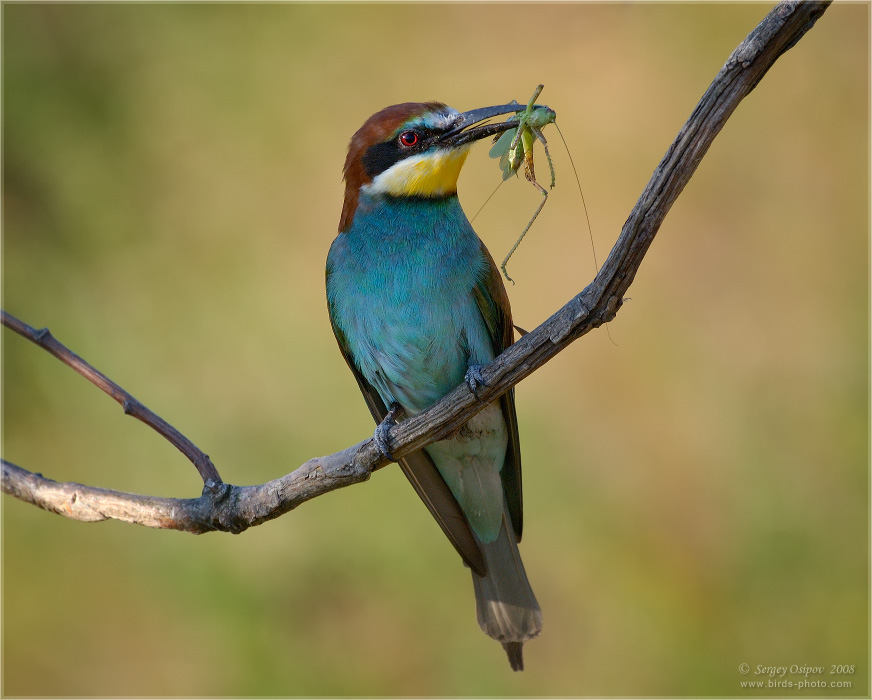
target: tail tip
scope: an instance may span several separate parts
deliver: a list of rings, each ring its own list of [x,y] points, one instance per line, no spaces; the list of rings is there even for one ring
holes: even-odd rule
[[[508,659],[513,671],[524,671],[523,652],[523,642],[504,642],[502,645],[506,652]]]

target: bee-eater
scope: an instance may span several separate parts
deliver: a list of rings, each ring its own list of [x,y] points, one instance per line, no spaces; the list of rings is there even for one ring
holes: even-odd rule
[[[377,423],[376,443],[389,459],[388,432],[396,416],[418,414],[465,381],[473,392],[481,379],[480,368],[513,343],[513,326],[507,294],[493,259],[473,229],[458,201],[457,181],[472,142],[512,126],[508,123],[473,126],[492,116],[523,110],[517,103],[461,113],[439,102],[398,104],[374,113],[352,137],[344,167],[345,195],[338,234],[329,251],[326,272],[327,299],[332,326],[342,352]],[[479,412],[458,433],[399,460],[401,468],[472,572],[479,624],[486,634],[503,643],[513,670],[523,670],[522,645],[541,631],[541,611],[530,586],[518,550],[522,527],[521,463],[514,394],[511,390]]]

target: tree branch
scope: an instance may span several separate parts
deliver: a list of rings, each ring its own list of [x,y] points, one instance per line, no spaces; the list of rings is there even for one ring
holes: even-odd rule
[[[222,482],[221,478],[210,459],[185,436],[159,416],[151,411],[129,393],[54,338],[48,328],[37,330],[4,311],[0,310],[3,325],[41,347],[106,393],[122,405],[125,414],[130,415],[150,426],[181,451],[195,465],[205,484]]]
[[[390,449],[397,458],[451,435],[481,409],[537,369],[579,337],[615,317],[647,251],[666,214],[692,176],[713,141],[741,100],[752,91],[777,59],[800,40],[827,8],[831,0],[813,2],[781,1],[732,53],[660,162],[626,222],[615,245],[594,281],[536,329],[525,335],[482,370],[485,381],[477,399],[462,385],[424,412],[400,423],[391,431]],[[241,487],[224,484],[206,455],[175,429],[94,368],[56,341],[46,329],[36,331],[3,311],[2,323],[43,347],[121,403],[127,412],[148,424],[178,447],[197,467],[206,485],[200,499],[157,498],[117,492],[71,483],[58,483],[3,461],[3,491],[45,509],[77,520],[94,521],[112,518],[156,528],[176,529],[196,533],[218,530],[238,532],[284,514],[301,503],[332,490],[367,480],[371,472],[388,464],[375,447],[371,438],[331,456],[310,460],[290,474],[261,485]]]

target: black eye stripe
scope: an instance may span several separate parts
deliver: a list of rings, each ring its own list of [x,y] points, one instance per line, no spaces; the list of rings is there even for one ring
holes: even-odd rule
[[[426,150],[443,131],[421,127],[403,129],[389,140],[372,146],[365,152],[361,160],[368,177],[372,179],[403,159]],[[409,147],[401,146],[399,140],[402,135],[410,130],[416,132],[419,136],[418,142],[414,145]]]
[[[415,127],[407,128],[400,131],[397,135],[398,137],[407,132],[413,132],[419,135],[421,141],[427,141],[431,140],[444,132],[434,129],[421,126],[417,126]]]
[[[401,150],[393,139],[390,141],[376,144],[367,149],[362,158],[362,163],[368,177],[372,179],[389,168],[404,157],[409,154],[410,150]]]

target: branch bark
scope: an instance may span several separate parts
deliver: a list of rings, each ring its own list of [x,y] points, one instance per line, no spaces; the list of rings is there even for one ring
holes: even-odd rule
[[[146,407],[129,393],[57,340],[47,328],[37,330],[4,311],[0,311],[3,324],[25,338],[38,345],[102,390],[118,402],[126,414],[134,417],[150,426],[180,450],[195,466],[206,484],[211,481],[216,483],[221,482],[220,476],[208,456],[199,449],[185,436],[159,416]]]
[[[462,385],[426,411],[397,425],[390,434],[390,449],[398,458],[450,435],[484,407],[540,367],[575,340],[615,317],[650,245],[669,209],[691,178],[711,144],[742,99],[753,90],[776,60],[801,39],[832,1],[802,2],[792,0],[780,2],[732,53],[665,154],[624,225],[617,242],[593,282],[537,328],[528,333],[482,370],[486,384],[476,398]],[[58,483],[2,460],[3,492],[60,515],[84,521],[115,519],[142,525],[198,533],[217,530],[237,533],[283,514],[310,499],[336,489],[367,480],[373,471],[387,465],[370,438],[335,454],[310,460],[288,475],[260,485],[240,487],[222,483],[212,463],[190,441],[120,387],[55,340],[47,330],[36,331],[4,312],[2,323],[42,346],[112,396],[130,413],[162,434],[192,460],[206,483],[202,495],[195,499],[158,498],[105,490],[73,483]]]

